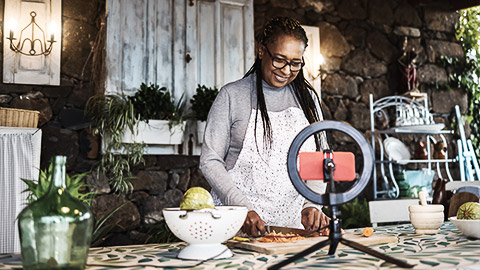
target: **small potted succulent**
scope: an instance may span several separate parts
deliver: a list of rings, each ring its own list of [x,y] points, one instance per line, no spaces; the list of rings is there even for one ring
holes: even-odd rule
[[[192,106],[191,107],[193,112],[193,116],[197,121],[197,140],[199,143],[203,143],[203,137],[207,118],[211,107],[218,93],[218,89],[216,87],[210,88],[203,85],[198,85],[197,89],[195,94],[190,101]]]

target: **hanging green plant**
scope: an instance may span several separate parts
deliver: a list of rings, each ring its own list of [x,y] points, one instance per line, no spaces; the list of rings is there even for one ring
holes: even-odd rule
[[[183,124],[183,119],[185,103],[182,96],[177,103],[168,90],[164,87],[160,88],[159,85],[142,83],[139,90],[133,96],[117,95],[96,95],[91,97],[88,101],[86,107],[86,111],[91,120],[91,125],[102,137],[104,144],[103,153],[96,167],[98,171],[107,177],[114,192],[121,193],[125,193],[131,191],[133,187],[129,181],[133,176],[131,170],[131,166],[135,166],[144,162],[143,155],[146,151],[147,144],[134,141],[124,142],[125,131],[129,131],[135,137],[138,133],[138,125],[140,121],[159,120],[166,120],[171,131],[175,125]]]
[[[102,137],[105,144],[102,155],[96,166],[97,171],[107,177],[114,192],[123,193],[129,192],[132,188],[132,184],[127,180],[133,178],[130,167],[140,164],[144,162],[143,155],[146,145],[142,143],[134,143],[128,144],[122,143],[123,134],[126,129],[130,130],[132,134],[136,134],[136,128],[139,118],[130,99],[122,95],[94,95],[88,101],[86,107],[86,111],[91,120],[91,124],[95,131]]]

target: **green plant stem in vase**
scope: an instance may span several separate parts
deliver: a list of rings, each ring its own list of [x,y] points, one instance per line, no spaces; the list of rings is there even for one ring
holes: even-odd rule
[[[48,192],[43,196],[26,207],[21,211],[18,217],[18,223],[20,236],[22,263],[24,269],[84,269],[89,250],[93,223],[93,217],[89,206],[71,195],[67,190],[65,168],[66,160],[66,156],[55,156],[53,162],[53,175]]]

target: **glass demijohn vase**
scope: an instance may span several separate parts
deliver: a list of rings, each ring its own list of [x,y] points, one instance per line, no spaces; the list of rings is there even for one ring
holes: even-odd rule
[[[71,195],[67,192],[65,170],[66,160],[66,156],[55,156],[53,160],[53,174],[49,189],[46,194],[23,209],[18,217],[21,247],[21,252],[23,268],[27,270],[32,269],[84,269],[89,249],[93,224],[93,218],[89,206]]]

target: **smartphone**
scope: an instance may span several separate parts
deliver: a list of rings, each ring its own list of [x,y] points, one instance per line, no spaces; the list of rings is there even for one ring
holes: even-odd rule
[[[324,180],[323,168],[324,154],[323,152],[318,151],[316,152],[299,152],[298,158],[299,174],[302,180]],[[355,178],[355,155],[351,152],[333,152],[333,161],[335,165],[335,169],[333,175],[335,181],[353,181]]]

